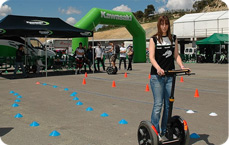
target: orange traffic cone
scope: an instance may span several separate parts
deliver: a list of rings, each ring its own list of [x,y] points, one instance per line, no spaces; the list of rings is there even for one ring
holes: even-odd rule
[[[82,84],[85,85],[86,85],[86,81],[84,77]]]
[[[126,71],[124,77],[127,78],[127,74]]]
[[[181,76],[180,81],[180,82],[184,82],[183,77],[184,76]]]
[[[198,98],[199,97],[198,88],[197,90],[196,88],[194,97]]]
[[[85,76],[87,79],[87,72],[85,72]]]
[[[151,79],[151,75],[149,73],[148,79]]]
[[[149,90],[149,85],[147,83],[145,91],[148,92]]]
[[[112,86],[112,87],[116,87],[115,81],[113,81]]]
[[[41,82],[36,82],[37,85],[41,84],[39,83]]]

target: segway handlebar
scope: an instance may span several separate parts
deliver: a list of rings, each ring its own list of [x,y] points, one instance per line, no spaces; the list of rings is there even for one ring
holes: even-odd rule
[[[192,72],[188,69],[183,69],[179,70],[166,70],[164,71],[165,75],[175,75],[177,76],[180,75],[178,76],[183,75],[195,75],[195,73],[189,73]]]

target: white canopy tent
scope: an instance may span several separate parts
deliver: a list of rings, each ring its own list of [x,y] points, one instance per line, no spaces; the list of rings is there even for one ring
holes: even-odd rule
[[[191,14],[187,14],[183,16],[175,21],[174,20],[173,27],[174,31],[173,31],[177,36],[177,38],[190,38],[190,40],[196,39],[199,38],[207,37],[213,34],[214,33],[221,33],[228,34],[229,32],[229,28],[228,24],[229,18],[229,11],[215,11],[217,12],[198,13]]]

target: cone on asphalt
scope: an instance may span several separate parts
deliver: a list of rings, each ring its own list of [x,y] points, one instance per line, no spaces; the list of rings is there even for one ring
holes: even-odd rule
[[[22,98],[22,96],[17,96],[18,99]]]
[[[79,98],[78,97],[74,97],[73,100],[79,100]]]
[[[180,81],[180,82],[184,82],[183,77],[184,76],[181,76]]]
[[[89,107],[85,110],[88,111],[92,111],[95,110],[91,107]]]
[[[103,113],[102,112],[101,117],[107,117],[110,116],[106,113]]]
[[[125,71],[124,77],[127,78],[127,73]]]
[[[116,87],[115,81],[113,81],[112,86],[112,87]]]
[[[18,107],[20,106],[16,103],[15,103],[10,106],[14,107]]]
[[[38,125],[40,124],[35,121],[33,121],[30,125],[31,127],[35,127],[40,126]]]
[[[85,78],[87,78],[87,72],[85,72]]]
[[[76,103],[77,106],[79,106],[83,105],[83,103],[79,101],[79,102]]]
[[[49,136],[59,136],[61,134],[55,130],[52,132],[51,132]]]
[[[23,116],[19,113],[15,115],[15,118],[22,118]]]
[[[86,85],[86,81],[84,77],[82,84],[85,85]]]
[[[190,138],[196,139],[201,137],[198,135],[199,134],[194,133],[193,132],[190,136]]]
[[[145,91],[148,92],[149,90],[149,85],[147,83]]]
[[[199,97],[198,88],[197,90],[196,88],[194,97],[197,98]]]
[[[119,124],[128,124],[128,122],[124,119],[123,119],[119,121]]]
[[[21,102],[21,100],[17,99],[16,98],[15,102]]]
[[[57,88],[58,87],[54,85],[53,88]]]
[[[151,75],[149,73],[148,79],[151,79]]]
[[[37,85],[41,84],[39,83],[41,82],[36,82]]]

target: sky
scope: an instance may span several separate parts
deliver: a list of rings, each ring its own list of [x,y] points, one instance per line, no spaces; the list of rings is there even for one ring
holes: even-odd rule
[[[0,0],[0,19],[1,19],[10,14],[15,15],[33,16],[46,17],[59,17],[64,21],[72,25],[76,23],[82,18],[93,8],[99,8],[111,10],[122,11],[135,12],[140,10],[144,12],[148,5],[154,5],[156,12],[161,13],[166,10],[185,9],[191,9],[193,4],[197,0],[6,0]],[[1,6],[2,2],[4,4]]]

